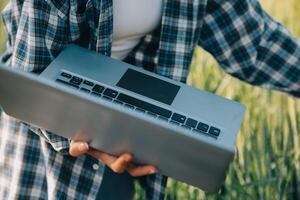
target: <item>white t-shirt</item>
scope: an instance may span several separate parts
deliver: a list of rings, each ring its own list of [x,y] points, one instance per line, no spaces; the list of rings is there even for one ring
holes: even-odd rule
[[[135,46],[140,42],[141,38],[152,31],[160,24],[162,13],[162,0],[113,0],[113,32],[112,53],[112,57],[120,60],[124,59]]]

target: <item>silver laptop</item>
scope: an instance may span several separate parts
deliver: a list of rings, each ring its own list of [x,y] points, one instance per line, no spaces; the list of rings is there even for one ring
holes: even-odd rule
[[[0,105],[7,114],[71,139],[78,139],[90,142],[92,147],[116,155],[126,152],[134,153],[136,164],[151,164],[159,167],[160,173],[195,186],[210,192],[217,191],[224,181],[228,167],[234,156],[236,138],[243,116],[245,107],[241,104],[160,76],[136,67],[74,45],[69,45],[39,76],[11,69],[2,65],[0,69]]]

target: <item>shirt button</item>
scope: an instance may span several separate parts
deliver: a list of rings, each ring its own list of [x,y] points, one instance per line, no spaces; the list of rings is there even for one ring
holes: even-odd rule
[[[93,164],[92,167],[94,170],[98,170],[99,169],[99,165],[97,164]]]

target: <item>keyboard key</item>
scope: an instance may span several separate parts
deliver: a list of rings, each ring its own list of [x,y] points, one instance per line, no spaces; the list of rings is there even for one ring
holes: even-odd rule
[[[104,87],[96,84],[93,88],[92,90],[93,92],[102,93],[102,92],[104,89]]]
[[[78,77],[75,76],[74,75],[70,81],[70,83],[77,85],[80,85],[82,81],[82,79]]]
[[[56,81],[64,84],[68,86],[70,86],[76,89],[80,88],[76,85],[74,85],[68,82],[58,79],[56,79]]]
[[[198,122],[196,120],[189,118],[188,118],[185,124],[186,125],[190,127],[195,128],[196,127]]]
[[[102,96],[103,99],[108,101],[112,101],[113,99],[110,97],[106,96]]]
[[[85,88],[80,88],[80,90],[86,92],[86,93],[90,93],[90,90],[89,90]]]
[[[134,106],[133,106],[129,104],[125,104],[124,106],[130,109],[134,109]]]
[[[124,103],[118,100],[113,100],[113,103],[120,105],[124,105],[122,104]]]
[[[182,125],[180,126],[188,130],[192,130],[190,129],[192,128],[186,125]]]
[[[65,72],[62,72],[60,75],[63,77],[64,77],[69,79],[73,76]]]
[[[94,83],[90,81],[84,80],[84,82],[83,82],[85,85],[92,86],[94,85]]]
[[[186,119],[186,117],[177,113],[175,113],[173,114],[171,119],[180,123],[184,123]]]
[[[203,131],[203,132],[207,132],[209,127],[210,126],[201,122],[200,121],[197,127],[197,129]]]
[[[101,97],[102,95],[98,93],[94,92],[91,93],[95,96]]]
[[[118,94],[118,92],[114,90],[107,88],[104,92],[103,94],[110,97],[115,98]]]
[[[213,127],[211,126],[209,130],[209,133],[215,136],[219,136],[220,132],[220,129],[219,129],[215,127]]]
[[[121,92],[117,98],[119,100],[130,104],[145,110],[165,117],[169,119],[172,114],[172,112],[171,111],[160,107],[149,103],[135,98],[122,93]]]

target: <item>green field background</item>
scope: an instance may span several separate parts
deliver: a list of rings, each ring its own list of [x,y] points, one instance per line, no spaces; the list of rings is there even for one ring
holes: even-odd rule
[[[225,182],[218,194],[208,194],[194,187],[169,179],[168,183],[166,199],[226,199],[230,200],[233,199],[242,200],[246,199],[261,200],[286,199],[300,199],[300,101],[281,93],[251,86],[227,75],[220,69],[212,57],[201,49],[197,48],[192,64],[191,73],[189,77],[188,83],[198,88],[204,89],[225,97],[238,101],[246,105],[247,109],[245,117],[237,142],[237,153],[234,160],[230,166]],[[262,0],[261,2],[266,10],[276,19],[287,26],[290,31],[297,37],[300,38],[300,0]],[[0,26],[0,53],[5,49],[4,42],[6,38],[2,23]],[[137,184],[137,190],[136,199],[144,199],[144,193]],[[2,10],[8,0],[1,0],[0,9]]]

